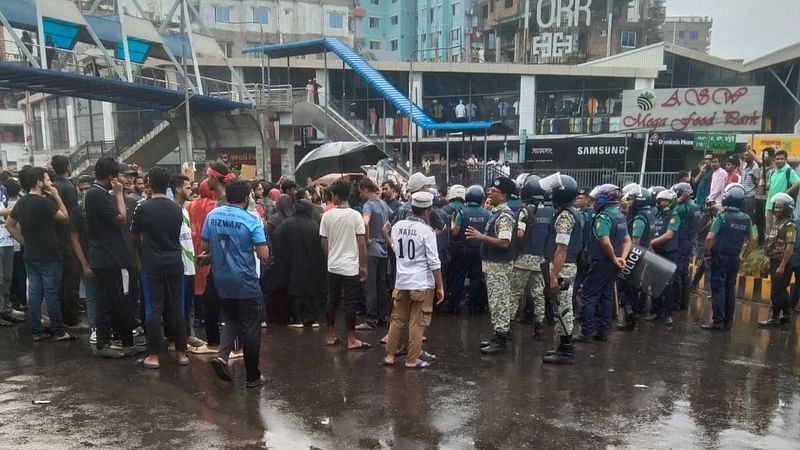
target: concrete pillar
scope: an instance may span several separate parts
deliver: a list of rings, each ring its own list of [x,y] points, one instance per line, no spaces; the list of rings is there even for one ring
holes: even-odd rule
[[[654,89],[655,79],[651,78],[635,78],[635,83],[634,90],[650,89]]]
[[[536,119],[535,115],[536,105],[536,77],[533,75],[522,75],[520,78],[519,116],[519,129],[526,129],[528,136],[537,134]],[[517,130],[518,134],[521,131]]]
[[[284,175],[289,176],[295,172],[295,145],[293,133],[293,126],[289,125],[280,124],[278,128],[278,135],[276,136],[277,144],[277,148],[280,148],[281,154],[281,173]],[[304,179],[302,184],[298,179],[297,181],[302,185],[305,181]]]
[[[411,91],[410,95],[413,102],[415,104],[422,108],[423,84],[423,77],[421,72],[416,71],[411,74]],[[409,125],[410,129],[411,138],[414,139],[422,135],[421,129],[416,126],[411,126],[411,122]]]
[[[50,136],[50,132],[49,128],[48,119],[47,96],[40,101],[39,100],[38,105],[41,109],[41,122],[40,126],[42,130],[43,148],[39,150],[43,150],[49,154],[52,150],[52,146]],[[55,97],[53,97],[53,98],[55,102]]]
[[[113,113],[113,103],[103,102],[102,104],[103,126],[103,140],[112,141],[116,139],[115,132],[116,117]]]
[[[67,98],[66,101],[67,128],[68,134],[68,142],[69,148],[73,148],[80,145],[78,141],[76,122],[75,115],[75,98]],[[91,127],[91,121],[90,124]]]

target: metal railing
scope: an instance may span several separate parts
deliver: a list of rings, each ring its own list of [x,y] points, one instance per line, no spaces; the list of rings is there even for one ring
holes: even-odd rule
[[[48,60],[47,65],[50,70],[128,81],[125,75],[127,71],[125,61],[117,59],[112,59],[113,66],[109,66],[108,61],[98,49],[90,48],[85,51],[46,47],[45,56]],[[130,62],[132,82],[150,86],[155,86],[177,91],[185,91],[187,78],[193,86],[198,87],[198,79],[191,71],[185,77],[171,65],[159,66]],[[252,85],[243,88],[238,84],[229,81],[200,76],[199,81],[205,95],[245,102],[250,102],[248,95],[252,95],[255,90]],[[13,41],[5,40],[3,48],[7,50],[0,52],[0,61],[24,65],[28,65],[26,58]],[[39,47],[34,44],[32,53],[36,58],[39,52]],[[6,49],[15,49],[10,51]]]
[[[102,157],[108,156],[118,158],[120,151],[117,141],[87,141],[81,145],[69,155],[70,162],[73,167],[77,168],[88,162],[94,161]]]

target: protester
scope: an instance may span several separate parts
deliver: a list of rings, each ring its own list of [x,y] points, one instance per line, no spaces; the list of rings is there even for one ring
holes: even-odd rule
[[[60,224],[56,227],[59,249],[63,263],[62,288],[61,298],[64,323],[68,326],[75,326],[80,322],[79,311],[79,288],[81,276],[80,266],[72,247],[71,242],[69,222]],[[75,185],[67,179],[71,176],[72,170],[68,157],[57,155],[51,159],[51,165],[56,175],[52,183],[59,193],[68,212],[77,205],[78,195]]]
[[[726,179],[730,174],[720,167],[720,161],[718,156],[714,155],[711,160],[710,169],[712,174],[709,193],[707,198],[716,202],[721,202]]]
[[[95,165],[95,182],[87,192],[85,202],[89,249],[88,260],[97,281],[97,339],[95,356],[102,358],[119,358],[136,354],[142,349],[135,347],[132,331],[133,325],[133,306],[126,303],[125,299],[122,270],[132,267],[132,250],[126,237],[129,232],[126,228],[128,210],[123,195],[123,186],[119,179],[119,165],[113,158],[105,157],[99,159]],[[112,328],[121,341],[122,349],[111,348],[111,332]]]
[[[387,292],[385,285],[388,253],[387,246],[390,239],[388,232],[388,222],[391,211],[384,201],[380,199],[377,185],[371,179],[365,178],[358,183],[360,197],[363,203],[362,210],[362,215],[366,232],[367,250],[368,261],[367,266],[367,277],[363,285],[366,302],[366,321],[355,328],[359,330],[371,330],[379,326],[387,325],[390,311],[386,296]]]
[[[752,149],[748,147],[743,155],[740,167],[740,182],[745,191],[745,199],[743,212],[749,216],[754,224],[756,221],[756,214],[757,202],[756,197],[761,176],[761,170],[759,165],[755,160]]]
[[[403,204],[398,200],[399,190],[397,185],[394,181],[390,180],[385,182],[381,186],[381,197],[386,203],[393,213]]]
[[[344,306],[347,335],[347,348],[351,350],[370,349],[371,345],[358,339],[355,332],[355,311],[360,285],[367,277],[367,267],[366,230],[363,219],[355,210],[351,209],[347,200],[350,188],[346,182],[338,181],[331,186],[331,192],[336,208],[330,210],[323,215],[320,227],[321,244],[327,259],[328,281],[328,301],[326,309],[327,334],[326,345],[337,345],[340,341],[335,332],[336,313],[341,302]]]
[[[273,233],[287,218],[291,217],[295,214],[294,205],[294,199],[292,195],[284,194],[279,197],[277,202],[275,211],[271,216],[266,225],[266,232],[269,234]]]
[[[163,338],[162,331],[165,321],[175,343],[177,365],[188,365],[189,361],[186,351],[186,333],[181,294],[183,281],[183,264],[180,238],[182,222],[182,208],[166,197],[166,192],[170,179],[170,172],[162,167],[153,167],[148,174],[149,186],[152,192],[151,197],[138,206],[134,213],[131,229],[140,262],[142,295],[146,313],[145,322],[147,334],[147,356],[137,361],[137,366],[148,369],[160,369],[160,354]]]
[[[204,179],[198,186],[199,198],[191,202],[187,207],[191,224],[193,248],[195,256],[200,254],[202,245],[201,234],[206,217],[214,209],[216,202],[215,194],[208,185],[208,179]],[[195,316],[194,327],[204,326],[207,313],[204,296],[210,269],[208,265],[200,266],[195,259],[194,297],[195,309]],[[218,327],[214,326],[209,334],[208,327],[206,333],[207,344],[198,348],[189,348],[190,353],[216,353],[219,342],[219,334]]]
[[[56,230],[58,225],[68,223],[68,212],[56,188],[52,185],[45,169],[36,167],[30,170],[27,174],[29,188],[27,194],[15,205],[6,222],[6,228],[13,238],[24,246],[24,257],[29,287],[28,304],[34,343],[52,337],[57,341],[68,341],[73,338],[64,328],[60,302],[63,262],[58,244]],[[41,304],[46,300],[52,336],[45,331],[41,319]]]
[[[8,190],[3,188],[0,192],[0,326],[5,327],[11,327],[14,323],[25,322],[25,314],[13,308],[11,296],[11,287],[13,280],[13,274],[15,250],[15,246],[16,242],[7,229],[5,225],[7,219],[13,208],[9,205]],[[7,185],[11,180],[7,179],[2,182]]]
[[[326,290],[326,263],[319,232],[321,226],[311,218],[312,204],[305,200],[295,202],[295,215],[288,218],[279,225],[271,236],[273,244],[275,271],[274,279],[286,290],[289,297],[290,317],[289,326],[297,328],[320,326],[317,321],[321,314]]]
[[[408,352],[405,363],[406,368],[419,369],[429,367],[430,363],[420,359],[424,329],[430,324],[433,308],[434,296],[440,304],[444,299],[444,290],[436,246],[436,238],[434,232],[427,224],[433,202],[433,195],[426,192],[419,192],[412,195],[412,218],[401,220],[392,227],[391,241],[396,257],[397,275],[394,293],[394,303],[383,365],[394,366],[396,354],[403,329],[409,328]]]
[[[725,163],[725,170],[727,173],[725,180],[725,186],[735,183],[740,183],[739,160],[736,156],[731,156]]]
[[[225,184],[226,203],[214,209],[207,217],[202,229],[202,252],[199,257],[205,263],[210,263],[213,285],[225,318],[221,343],[216,357],[211,362],[218,377],[226,382],[232,380],[228,367],[228,362],[235,338],[240,339],[243,347],[246,372],[246,388],[257,388],[265,382],[259,368],[260,336],[260,325],[263,305],[256,260],[266,261],[269,257],[267,238],[260,220],[246,211],[251,189],[249,183],[242,181],[235,181],[223,174],[221,179]],[[214,178],[222,174],[216,168],[208,174]]]
[[[785,150],[777,150],[774,155],[775,168],[768,174],[766,182],[766,187],[767,199],[765,207],[766,226],[767,234],[771,230],[774,216],[770,213],[772,210],[772,200],[774,196],[780,193],[785,193],[794,198],[797,194],[800,184],[800,177],[797,173],[787,162],[788,155]]]
[[[97,344],[97,284],[95,275],[91,268],[88,258],[89,249],[85,202],[86,192],[91,188],[93,179],[89,176],[82,176],[78,183],[78,204],[70,210],[70,231],[72,247],[82,271],[81,278],[85,292],[87,318],[90,331],[89,344]]]
[[[710,154],[705,154],[699,171],[693,180],[693,182],[696,187],[695,191],[696,195],[695,200],[699,203],[704,203],[709,195],[711,188],[711,183],[714,171],[711,166],[714,157]],[[712,201],[719,203],[717,199],[712,199]]]

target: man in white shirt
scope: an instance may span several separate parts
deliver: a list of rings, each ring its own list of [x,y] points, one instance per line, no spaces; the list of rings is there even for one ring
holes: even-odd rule
[[[394,304],[386,346],[385,365],[393,365],[403,329],[409,327],[408,353],[405,364],[406,368],[425,368],[431,364],[420,359],[424,329],[430,324],[433,307],[434,294],[439,304],[445,299],[441,273],[441,263],[438,256],[437,240],[436,235],[428,223],[434,196],[424,191],[413,194],[411,202],[413,215],[409,218],[399,221],[392,227],[391,240],[397,263],[397,270],[394,294]]]
[[[326,309],[327,331],[326,345],[337,345],[339,340],[335,333],[335,322],[337,310],[340,302],[344,303],[347,330],[347,347],[351,350],[369,349],[371,345],[356,338],[355,329],[356,325],[355,310],[358,299],[358,291],[367,276],[367,253],[364,221],[359,213],[350,207],[347,200],[350,188],[347,183],[340,181],[333,184],[330,189],[336,207],[326,212],[322,217],[319,231],[324,252],[327,257],[328,279],[328,300]]]
[[[714,155],[711,162],[711,168],[713,172],[709,195],[707,200],[712,201],[712,200],[721,205],[722,196],[725,186],[725,180],[728,174],[725,170],[721,168],[719,157]]]

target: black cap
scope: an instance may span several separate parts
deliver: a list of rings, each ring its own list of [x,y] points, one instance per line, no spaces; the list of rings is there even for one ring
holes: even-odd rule
[[[499,190],[509,196],[517,194],[517,186],[514,180],[508,177],[499,177],[492,181],[491,186]]]
[[[589,189],[585,188],[579,188],[577,191],[577,195],[580,195],[589,196],[591,191]]]

